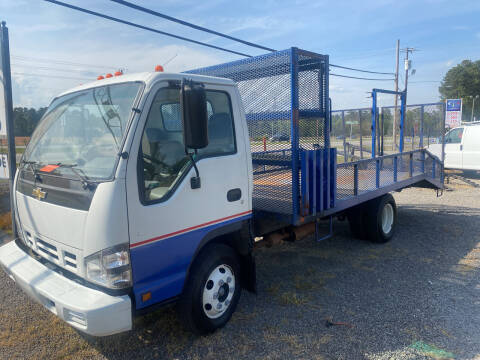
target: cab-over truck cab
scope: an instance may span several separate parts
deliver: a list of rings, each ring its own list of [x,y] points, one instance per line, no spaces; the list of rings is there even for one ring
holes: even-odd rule
[[[226,323],[234,311],[240,295],[242,284],[250,289],[254,288],[254,264],[251,256],[252,170],[248,131],[237,88],[231,80],[186,74],[145,73],[102,80],[76,88],[61,95],[54,100],[34,133],[16,174],[14,194],[18,239],[0,248],[0,262],[12,279],[32,297],[75,328],[89,334],[103,336],[132,329],[132,316],[172,301],[179,300],[179,314],[189,328],[200,333],[210,332]]]

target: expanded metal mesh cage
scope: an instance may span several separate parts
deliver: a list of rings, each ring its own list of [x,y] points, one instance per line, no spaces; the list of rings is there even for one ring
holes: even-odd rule
[[[215,66],[189,71],[191,73],[232,79],[237,84],[246,116],[250,139],[253,167],[253,209],[291,216],[292,223],[296,224],[300,216],[314,215],[335,207],[335,200],[351,201],[354,197],[402,182],[407,185],[419,175],[440,182],[442,167],[441,161],[422,149],[442,138],[444,130],[444,107],[442,103],[406,106],[405,114],[400,113],[400,106],[380,106],[375,120],[371,118],[374,111],[370,108],[332,111],[330,130],[330,110],[328,84],[328,56],[316,54],[295,48]],[[404,150],[399,154],[402,143]]]
[[[214,66],[189,71],[187,73],[227,78],[236,82],[241,96],[246,115],[251,147],[254,176],[253,200],[255,209],[290,214],[298,214],[299,183],[301,174],[298,166],[299,150],[328,147],[329,137],[327,116],[328,110],[328,56],[313,53],[295,48]]]

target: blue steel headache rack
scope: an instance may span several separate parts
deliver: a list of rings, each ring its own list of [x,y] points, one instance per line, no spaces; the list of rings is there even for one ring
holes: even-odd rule
[[[424,137],[428,143],[436,137],[443,136],[444,122],[444,108],[438,104],[427,104],[410,108],[402,102],[400,115],[383,107],[379,115],[376,104],[370,110],[359,109],[336,112],[333,118],[329,97],[329,57],[296,48],[284,50],[246,59],[189,71],[187,73],[219,77],[232,79],[237,84],[245,111],[250,140],[253,166],[253,206],[257,219],[260,215],[273,217],[275,221],[297,225],[312,219],[330,215],[400,188],[417,185],[438,188],[443,186],[443,162],[424,148]],[[398,115],[400,121],[399,138],[391,135],[384,125]],[[374,89],[374,93],[381,92],[393,94],[390,90]]]
[[[255,210],[284,214],[293,223],[297,223],[298,217],[302,212],[300,188],[301,178],[300,153],[303,149],[321,151],[330,147],[329,128],[329,56],[294,48],[227,63],[188,71],[188,73],[233,79],[237,84],[245,111],[249,132],[254,170],[253,204]],[[322,153],[322,159],[325,159],[325,169],[331,172],[330,157]],[[325,189],[330,189],[332,184],[325,184]],[[325,199],[330,196],[326,192]]]

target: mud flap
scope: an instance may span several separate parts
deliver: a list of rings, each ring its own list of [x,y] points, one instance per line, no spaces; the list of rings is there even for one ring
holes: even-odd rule
[[[256,265],[254,256],[251,253],[242,257],[241,260],[242,272],[243,276],[242,277],[242,287],[246,290],[253,293],[257,294],[256,273]]]

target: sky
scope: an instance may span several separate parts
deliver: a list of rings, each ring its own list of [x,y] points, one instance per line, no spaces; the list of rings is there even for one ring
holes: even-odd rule
[[[395,42],[400,39],[401,48],[408,47],[419,49],[410,55],[415,75],[409,76],[408,104],[439,102],[438,85],[448,70],[465,59],[480,60],[480,0],[364,0],[360,1],[300,0],[229,1],[225,0],[129,0],[135,3],[183,20],[278,50],[295,46],[306,50],[329,55],[332,64],[382,72],[395,72]],[[95,79],[98,75],[122,69],[127,73],[153,71],[156,64],[165,64],[165,71],[176,72],[241,59],[240,56],[204,47],[78,12],[40,0],[0,0],[0,15],[9,27],[14,106],[36,107],[47,106],[55,95],[67,89]],[[189,38],[253,55],[260,55],[266,51],[240,44],[161,19],[123,6],[108,0],[64,0],[64,2]],[[334,110],[372,106],[368,93],[373,88],[394,89],[394,81],[364,81],[330,76],[330,94]],[[347,75],[390,79],[391,75],[376,75],[331,68],[332,73]],[[404,83],[403,52],[400,61],[400,90]],[[380,105],[391,105],[393,100],[390,95],[380,98]]]

